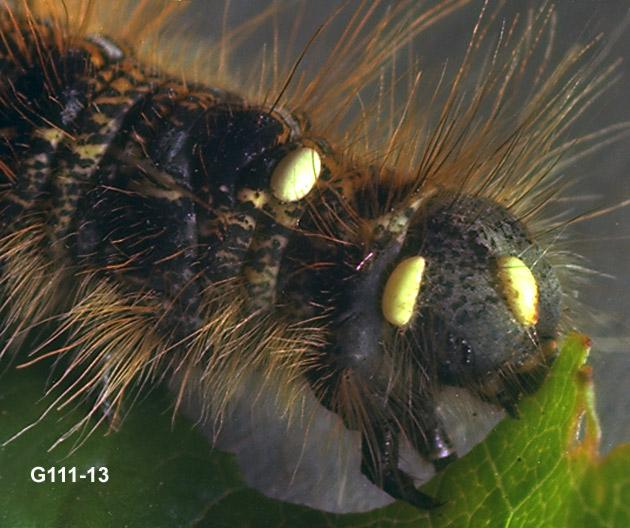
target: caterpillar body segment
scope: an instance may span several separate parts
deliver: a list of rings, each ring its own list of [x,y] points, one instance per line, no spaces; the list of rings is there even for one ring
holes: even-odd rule
[[[165,371],[157,365],[179,363],[190,354],[191,368],[215,347],[243,347],[255,356],[269,343],[283,338],[297,350],[289,322],[265,325],[263,312],[273,304],[279,260],[290,233],[298,221],[303,203],[278,201],[269,190],[270,169],[284,157],[302,147],[297,121],[286,122],[280,115],[247,105],[239,96],[218,90],[189,88],[168,78],[148,75],[133,58],[110,52],[117,47],[104,39],[79,41],[69,48],[58,50],[45,24],[24,35],[5,14],[6,55],[18,55],[23,69],[5,84],[7,124],[19,113],[31,112],[18,130],[9,129],[7,140],[18,145],[32,143],[26,152],[8,151],[3,159],[6,177],[3,219],[9,245],[22,233],[29,241],[16,258],[5,251],[8,281],[15,260],[15,275],[25,274],[18,266],[31,257],[38,263],[39,287],[46,291],[52,269],[69,290],[62,313],[38,311],[28,325],[55,315],[63,321],[54,337],[68,335],[68,345],[56,353],[77,352],[67,374],[76,365],[91,371],[87,384],[73,394],[98,390],[98,377],[109,380],[100,400],[119,404],[124,390],[135,377]],[[8,311],[26,310],[37,287],[17,278],[16,289],[8,292]],[[53,50],[39,59],[31,57],[38,46]],[[128,355],[113,352],[119,346],[128,347]],[[59,77],[58,86],[47,80],[53,73]],[[235,364],[248,363],[242,355]],[[211,364],[206,369],[230,367]],[[15,335],[24,326],[18,321]]]
[[[543,9],[518,38],[514,28],[508,32],[515,50],[507,53],[502,41],[491,57],[487,78],[478,82],[467,109],[458,82],[472,67],[466,58],[433,128],[425,122],[414,132],[410,100],[387,139],[355,155],[342,134],[328,138],[326,131],[344,116],[356,83],[369,83],[390,56],[378,47],[367,47],[358,76],[339,82],[338,112],[328,107],[333,93],[328,78],[295,82],[303,98],[290,91],[292,72],[276,97],[255,99],[205,83],[186,82],[148,67],[127,48],[103,36],[69,32],[53,22],[5,9],[0,16],[0,170],[2,176],[0,252],[5,348],[54,321],[56,326],[28,355],[24,365],[55,355],[65,367],[52,386],[58,396],[48,412],[82,398],[93,402],[85,418],[67,434],[77,433],[104,408],[117,425],[126,394],[163,379],[178,380],[176,408],[190,392],[201,395],[202,419],[222,420],[240,383],[254,371],[280,388],[287,413],[300,414],[301,397],[308,391],[361,435],[361,472],[390,495],[426,510],[441,502],[418,491],[411,476],[398,467],[402,438],[439,470],[457,456],[436,408],[436,394],[442,385],[462,387],[517,416],[519,397],[539,387],[554,357],[563,317],[565,294],[562,279],[536,229],[549,233],[559,226],[529,221],[553,192],[553,167],[571,146],[559,140],[606,78],[591,79],[594,64],[585,60],[589,47],[571,51],[545,81],[537,66],[539,92],[528,96],[521,111],[504,116],[510,86],[526,78],[535,44],[548,23],[549,12]],[[442,2],[429,14],[437,19],[454,9],[457,2]],[[413,35],[413,29],[390,41],[394,50]],[[341,42],[339,63],[357,55]],[[325,122],[312,124],[307,112],[320,110]],[[370,16],[357,11],[356,35]],[[485,110],[487,122],[476,121]]]

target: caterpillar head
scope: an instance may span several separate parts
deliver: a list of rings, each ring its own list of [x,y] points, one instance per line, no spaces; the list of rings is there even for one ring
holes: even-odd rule
[[[340,367],[351,370],[365,380],[373,380],[379,373],[388,372],[389,384],[393,375],[387,365],[399,362],[397,355],[413,357],[412,362],[429,384],[437,382],[471,388],[481,396],[501,404],[510,410],[524,387],[510,386],[528,381],[523,376],[544,371],[549,358],[553,355],[561,310],[561,289],[557,278],[543,251],[531,237],[524,225],[505,208],[487,199],[440,192],[425,202],[414,213],[400,234],[388,237],[382,248],[373,250],[356,268],[354,275],[340,282],[339,308],[334,320],[335,359]]]

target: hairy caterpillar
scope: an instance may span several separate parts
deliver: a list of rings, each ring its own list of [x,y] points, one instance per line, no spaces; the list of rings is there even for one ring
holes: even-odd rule
[[[596,43],[572,50],[553,67],[537,56],[552,25],[553,9],[540,9],[524,27],[508,25],[489,57],[483,78],[470,82],[471,61],[466,58],[452,87],[425,92],[426,100],[417,102],[422,78],[410,73],[408,94],[385,121],[382,111],[356,113],[356,91],[371,84],[395,95],[395,69],[391,86],[377,78],[409,38],[465,2],[442,2],[420,14],[405,3],[384,15],[386,23],[365,35],[360,31],[375,8],[359,5],[346,35],[315,79],[301,78],[298,69],[278,74],[272,87],[251,81],[251,93],[225,90],[220,55],[216,84],[198,84],[148,69],[122,44],[90,32],[87,11],[69,28],[62,12],[43,24],[26,6],[3,17],[3,114],[4,232],[2,252],[8,344],[36,331],[52,319],[59,324],[33,356],[60,355],[67,364],[60,380],[76,379],[60,393],[58,403],[91,398],[92,412],[117,422],[126,391],[171,375],[179,378],[179,401],[191,390],[201,393],[202,413],[220,421],[240,382],[252,369],[281,387],[288,413],[299,413],[301,395],[309,390],[363,434],[363,473],[393,496],[423,507],[435,506],[397,466],[397,436],[403,436],[439,466],[453,457],[452,449],[435,413],[432,398],[440,383],[460,384],[513,412],[520,393],[537,387],[553,352],[562,302],[556,276],[563,269],[552,243],[564,224],[545,221],[538,211],[555,192],[557,166],[574,145],[562,136],[613,73],[600,69]],[[308,182],[288,183],[286,165],[305,167]],[[521,279],[528,304],[515,303],[511,283]],[[411,288],[411,302],[400,284],[410,281],[407,269],[422,277]],[[484,42],[482,33],[475,33],[470,50]],[[467,238],[484,241],[473,246],[461,243]],[[348,62],[358,73],[345,78]],[[140,14],[127,30],[139,29]],[[383,44],[367,45],[376,34]],[[427,100],[442,110],[432,114]],[[471,291],[457,289],[468,280]],[[388,96],[375,96],[381,107]],[[506,354],[518,342],[517,353]]]

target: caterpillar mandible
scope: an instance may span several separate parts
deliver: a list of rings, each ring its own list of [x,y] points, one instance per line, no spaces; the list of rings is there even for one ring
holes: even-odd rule
[[[1,21],[2,234],[0,241],[6,348],[37,334],[39,345],[24,364],[57,355],[66,367],[53,383],[60,388],[56,404],[84,399],[92,403],[85,419],[67,434],[78,433],[92,416],[118,425],[127,393],[167,379],[176,385],[177,405],[194,393],[201,403],[201,417],[222,422],[238,389],[253,372],[277,390],[286,414],[299,414],[306,392],[342,418],[347,428],[361,432],[361,473],[386,493],[424,510],[441,503],[417,489],[411,476],[398,465],[402,438],[439,470],[457,456],[436,409],[435,394],[442,385],[462,387],[516,416],[519,397],[538,388],[556,353],[556,342],[566,324],[571,287],[553,243],[567,223],[544,217],[540,210],[557,194],[563,160],[591,138],[568,140],[565,133],[614,75],[615,67],[603,67],[599,40],[572,48],[553,64],[547,47],[555,22],[553,7],[544,6],[523,19],[505,23],[495,43],[489,44],[485,27],[501,15],[496,5],[485,3],[463,60],[450,84],[439,78],[428,87],[413,57],[402,75],[395,65],[415,36],[468,2],[446,0],[420,10],[413,2],[356,4],[341,38],[313,77],[301,71],[302,56],[280,67],[267,55],[232,88],[226,77],[226,56],[247,27],[222,39],[214,66],[215,78],[205,82],[166,73],[137,58],[125,41],[138,31],[156,35],[174,3],[159,8],[140,1],[119,40],[93,30],[95,2],[80,2],[72,9],[43,2],[23,2],[3,10]],[[307,53],[342,8],[304,44]]]

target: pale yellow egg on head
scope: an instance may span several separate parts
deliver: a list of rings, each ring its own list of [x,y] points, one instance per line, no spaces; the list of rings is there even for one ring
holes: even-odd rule
[[[409,323],[413,315],[414,310],[420,290],[423,275],[425,267],[425,258],[418,256],[410,257],[400,262],[389,276],[384,289],[382,299],[382,309],[383,315],[387,321],[396,326],[401,327]]]
[[[521,324],[525,326],[531,326],[537,323],[538,319],[538,305],[539,295],[537,282],[532,272],[526,264],[519,258],[512,256],[504,256],[497,259],[497,275],[500,287],[510,309],[516,320]]]
[[[318,179],[321,171],[321,158],[317,150],[307,147],[302,147],[288,153],[278,164],[275,168],[272,174],[270,184],[273,195],[279,200],[283,202],[294,202],[302,199],[311,191]]]

